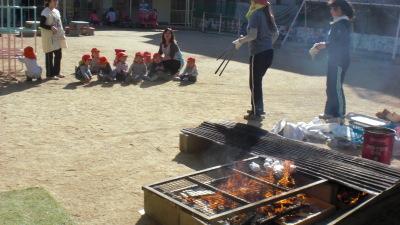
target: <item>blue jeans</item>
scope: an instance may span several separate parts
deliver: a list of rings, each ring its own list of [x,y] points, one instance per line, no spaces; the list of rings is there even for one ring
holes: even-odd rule
[[[325,108],[325,115],[331,116],[335,118],[344,118],[346,111],[346,100],[343,89],[343,85],[347,70],[349,66],[340,66],[333,63],[328,63],[327,84],[327,88],[326,92],[327,96],[327,100]]]

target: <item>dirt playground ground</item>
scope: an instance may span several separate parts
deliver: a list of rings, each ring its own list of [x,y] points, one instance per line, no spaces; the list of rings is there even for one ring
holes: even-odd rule
[[[249,107],[249,102],[247,53],[245,48],[241,50],[222,77],[214,76],[217,65],[216,56],[226,48],[234,37],[185,31],[177,32],[177,38],[185,57],[193,56],[197,58],[200,73],[199,82],[193,85],[181,86],[175,82],[136,85],[104,84],[95,82],[85,87],[76,82],[71,74],[81,55],[96,47],[112,60],[114,48],[125,48],[131,56],[137,51],[157,51],[161,32],[151,31],[98,31],[94,37],[68,38],[69,48],[64,51],[62,71],[68,77],[58,81],[46,81],[40,84],[12,84],[0,86],[0,192],[38,186],[46,189],[60,202],[79,224],[100,225],[153,224],[137,212],[144,206],[141,186],[210,166],[211,162],[193,155],[179,154],[179,129],[196,126],[205,120],[230,120],[244,122],[241,117]],[[325,99],[325,60],[311,62],[301,48],[287,48],[277,51],[274,65],[264,80],[265,107],[268,114],[262,126],[268,130],[278,121],[286,117],[289,121],[309,121],[323,110]],[[383,60],[370,60],[356,57],[346,79],[345,91],[347,95],[348,110],[371,115],[384,108],[400,110],[400,67]],[[39,45],[39,63],[44,66],[44,56]]]

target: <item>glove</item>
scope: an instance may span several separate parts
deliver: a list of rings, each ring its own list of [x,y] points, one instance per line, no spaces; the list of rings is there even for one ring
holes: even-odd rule
[[[241,44],[240,39],[238,39],[232,42],[232,44],[234,44],[236,50],[239,50],[242,45],[242,42]]]

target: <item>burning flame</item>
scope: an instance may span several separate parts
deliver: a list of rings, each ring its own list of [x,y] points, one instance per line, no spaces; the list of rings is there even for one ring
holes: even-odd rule
[[[306,199],[306,196],[303,194],[299,194],[296,196],[281,200],[272,204],[273,205],[268,205],[260,208],[257,210],[258,212],[270,217],[271,216],[277,215],[283,213],[290,207],[304,203]]]
[[[279,173],[281,171],[275,171],[274,168],[270,168],[266,169],[266,171],[264,175],[259,175],[258,178],[262,179],[270,183],[276,184],[283,187],[287,188],[291,188],[295,187],[296,184],[294,179],[292,176],[293,172],[293,168],[295,167],[294,163],[291,161],[286,160],[283,163],[282,177],[278,180],[275,178],[275,174]]]
[[[359,202],[365,198],[368,194],[365,192],[360,192],[358,191],[354,193],[346,191],[343,191],[337,195],[338,200],[339,200],[345,204],[351,206],[358,204]]]
[[[284,161],[284,165],[283,174],[282,178],[279,180],[277,184],[284,187],[291,188],[295,186],[295,182],[293,178],[291,177],[292,173],[292,166],[294,165],[293,162],[289,161]]]
[[[236,206],[236,204],[234,202],[230,201],[226,201],[225,197],[220,194],[221,193],[217,193],[213,195],[203,196],[200,198],[204,201],[207,202],[209,208],[213,209],[214,210],[221,209],[221,207],[228,208],[235,208]]]
[[[213,185],[217,188],[236,197],[243,199],[250,202],[255,202],[263,199],[270,198],[283,192],[284,191],[245,175],[235,170],[227,179],[218,180]],[[288,188],[292,188],[295,186],[295,182],[292,176],[294,163],[290,161],[284,161],[283,163],[279,162],[277,168],[266,168],[263,173],[258,172],[258,178],[277,185]],[[194,197],[188,196],[183,196],[186,201],[190,204],[197,205],[203,208],[206,208],[214,212],[221,211],[225,209],[230,209],[237,208],[239,205],[225,196],[221,193],[217,193],[210,195],[206,195]],[[262,207],[258,210],[266,215],[271,216],[284,212],[289,207],[300,203],[307,198],[303,195],[298,195],[298,196],[282,200],[270,205]]]
[[[253,202],[260,200],[264,198],[270,197],[276,194],[276,189],[274,189],[270,186],[264,184],[254,179],[248,177],[237,172],[235,172],[226,182],[218,186],[218,188],[227,192],[233,195],[244,199]]]

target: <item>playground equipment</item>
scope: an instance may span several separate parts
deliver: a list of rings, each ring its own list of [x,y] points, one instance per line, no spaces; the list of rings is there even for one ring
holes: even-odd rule
[[[33,34],[34,38],[34,48],[36,53],[37,43],[37,24],[38,23],[34,22],[32,28],[28,28],[24,27],[24,23],[25,19],[31,15],[30,10],[33,10],[33,22],[37,17],[36,10],[36,6],[18,6],[15,4],[15,0],[11,1],[12,0],[0,0],[0,34],[1,38],[0,42],[0,51],[1,69],[0,74],[4,75],[9,76],[14,79],[16,79],[15,75],[17,74],[17,58],[23,55],[24,41],[24,33]],[[22,71],[22,64],[20,69]]]

